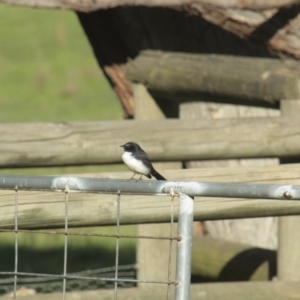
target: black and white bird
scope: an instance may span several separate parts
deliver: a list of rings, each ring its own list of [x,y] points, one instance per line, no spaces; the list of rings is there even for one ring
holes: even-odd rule
[[[132,177],[129,179],[131,179],[136,175],[134,174],[139,174],[141,175],[139,179],[141,179],[143,175],[151,179],[151,175],[157,179],[158,180],[166,180],[165,178],[154,169],[147,153],[143,151],[141,147],[136,143],[132,142],[129,142],[125,144],[120,146],[124,148],[124,152],[122,156],[122,158],[124,162],[134,173]]]

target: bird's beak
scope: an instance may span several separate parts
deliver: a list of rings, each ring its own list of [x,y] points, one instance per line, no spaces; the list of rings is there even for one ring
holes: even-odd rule
[[[120,147],[124,148],[125,145],[120,145]]]

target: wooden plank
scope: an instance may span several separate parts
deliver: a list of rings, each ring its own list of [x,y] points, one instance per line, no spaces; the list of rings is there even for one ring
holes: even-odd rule
[[[174,98],[178,99],[178,94],[184,100],[189,99],[194,100],[198,98],[203,98],[203,94],[208,94],[253,100],[262,100],[272,102],[282,99],[291,99],[300,97],[300,93],[298,87],[300,74],[299,69],[300,63],[295,61],[285,61],[274,59],[244,57],[224,55],[198,54],[191,54],[172,52],[150,51],[143,51],[138,57],[128,62],[124,72],[128,80],[145,84],[149,90],[158,92],[166,98]]]
[[[283,157],[298,156],[300,152],[300,134],[299,129],[300,121],[298,117],[280,117],[278,118],[246,118],[242,120],[231,119],[209,120],[176,120],[172,119],[151,121],[127,121],[60,123],[4,124],[0,125],[0,166],[33,166],[72,165],[106,163],[121,162],[122,149],[118,146],[130,140],[138,142],[149,154],[152,160],[161,160],[166,161],[185,160],[260,157]]]
[[[299,256],[300,250],[300,235],[296,229],[300,227],[300,216],[290,216],[288,217],[283,217],[279,219],[279,236],[278,259],[278,275],[280,280],[289,281],[300,281],[300,260]],[[288,100],[284,99],[286,100],[281,101],[281,107],[282,115],[287,116],[295,116],[299,114],[300,104],[300,99],[294,99]]]
[[[293,215],[300,215],[300,201],[284,200],[258,200],[236,199],[206,198],[196,198],[194,220],[208,220],[255,217]],[[170,179],[178,180],[230,182],[252,182],[290,184],[300,184],[300,166],[296,165],[274,166],[251,168],[227,168],[172,170],[164,171],[164,175]],[[64,194],[60,192],[45,193],[19,191],[19,198],[18,223],[19,228],[29,228],[33,229],[44,228],[63,228],[65,216],[64,205]],[[69,227],[77,227],[111,225],[116,225],[116,195],[85,194],[79,193],[69,193]],[[121,224],[157,223],[170,222],[170,198],[166,196],[137,196],[123,195],[121,199]],[[0,191],[0,228],[14,228],[14,191]],[[122,173],[107,173],[86,175],[87,177],[118,178],[130,178],[130,172]],[[175,201],[175,220],[177,220],[177,201]]]
[[[218,239],[207,236],[193,236],[192,261],[192,275],[196,276],[200,276],[210,281],[228,282],[226,281],[267,281],[272,279],[272,277],[276,276],[276,252],[274,251],[240,243],[227,241],[221,238]]]
[[[194,284],[191,285],[191,291],[190,300],[197,300],[201,299],[206,300],[238,300],[242,299],[253,300],[299,300],[300,296],[299,285],[294,282],[241,282],[237,283],[216,283]],[[139,300],[166,299],[166,286],[157,284],[155,288],[128,288],[118,289],[118,299],[125,300]],[[65,297],[69,300],[98,300],[99,298],[107,300],[114,300],[114,292],[111,290],[102,290],[67,292]],[[44,300],[54,300],[62,298],[62,292],[59,293],[39,294],[21,297],[25,300],[37,300],[42,298]],[[174,299],[174,288],[172,285],[170,299]],[[2,299],[8,299],[5,295]]]

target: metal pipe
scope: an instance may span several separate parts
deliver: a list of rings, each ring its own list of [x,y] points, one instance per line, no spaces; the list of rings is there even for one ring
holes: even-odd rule
[[[148,180],[142,180],[138,181],[134,180],[103,179],[95,178],[65,177],[37,176],[18,176],[0,175],[0,189],[14,189],[17,185],[19,190],[49,190],[64,191],[66,185],[69,185],[69,191],[107,193],[118,193],[119,191],[123,194],[169,194],[171,189],[191,196],[214,197],[246,198],[261,199],[275,199],[300,200],[300,185],[252,184],[224,183],[192,182],[160,181]]]
[[[190,295],[191,264],[192,238],[193,217],[194,201],[192,198],[184,194],[180,194],[179,208],[178,217],[178,235],[181,239],[177,245],[176,277],[175,298],[177,300],[188,300]]]

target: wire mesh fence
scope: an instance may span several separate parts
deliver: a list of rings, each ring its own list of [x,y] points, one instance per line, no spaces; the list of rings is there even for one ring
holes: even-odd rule
[[[45,177],[5,176],[0,179],[0,189],[13,190],[12,197],[14,204],[14,223],[8,228],[0,228],[0,232],[4,233],[10,232],[14,233],[14,267],[13,271],[2,271],[0,268],[0,294],[6,294],[10,293],[16,299],[19,291],[25,292],[32,291],[42,293],[57,291],[61,291],[63,300],[66,298],[66,293],[71,290],[94,289],[103,287],[110,288],[114,287],[114,299],[117,299],[119,287],[135,286],[139,283],[144,283],[161,284],[166,285],[166,298],[170,300],[170,288],[176,284],[175,280],[171,278],[172,258],[172,245],[174,240],[180,240],[178,236],[173,236],[174,212],[174,201],[175,193],[170,194],[170,236],[150,236],[124,235],[120,234],[121,221],[121,207],[122,189],[111,190],[107,191],[107,185],[96,185],[93,179]],[[83,234],[69,231],[69,211],[70,193],[78,191],[82,192],[105,193],[109,192],[115,194],[116,224],[116,229],[115,234],[89,233]],[[165,280],[156,280],[155,278],[141,279],[137,279],[135,265],[125,266],[119,266],[120,242],[121,238],[150,239],[164,240],[169,241],[169,250],[168,275]],[[64,255],[62,270],[62,274],[58,274],[31,272],[23,272],[19,270],[19,233],[28,234],[64,235]],[[64,192],[61,196],[64,200],[64,231],[62,232],[51,230],[39,230],[39,224],[34,225],[35,229],[26,229],[23,223],[22,229],[19,226],[19,211],[21,192],[22,190],[31,191],[39,191],[41,194],[46,191],[57,192]],[[73,235],[77,236],[102,237],[111,238],[115,239],[115,267],[71,273],[68,272],[68,245],[69,237]],[[41,200],[42,205],[48,205],[45,203]],[[192,218],[192,210],[189,213]],[[41,223],[41,228],[44,228]]]
[[[100,269],[86,270],[81,272],[69,273],[70,277],[66,282],[66,291],[79,291],[101,289],[114,288],[114,283],[110,282],[95,280],[92,278],[99,277],[113,278],[115,271],[115,267],[109,267]],[[60,278],[48,276],[43,276],[44,274],[33,276],[29,274],[18,278],[17,283],[24,293],[26,291],[30,293],[43,293],[60,292],[63,288],[63,284]],[[0,295],[10,294],[10,293],[14,292],[14,285],[15,279],[11,277],[0,278]],[[136,278],[136,264],[118,266],[118,273],[121,278]],[[123,282],[119,282],[118,286],[124,288],[134,287],[132,283]],[[81,277],[91,277],[91,279],[81,280]],[[2,272],[3,275],[5,272]]]
[[[235,184],[215,183],[156,181],[138,181],[66,177],[2,176],[0,177],[0,189],[12,191],[10,195],[14,210],[10,213],[13,215],[12,222],[1,223],[0,232],[14,232],[14,265],[11,271],[0,271],[0,288],[6,293],[10,291],[16,300],[19,288],[24,286],[30,288],[37,284],[52,286],[56,289],[61,291],[63,300],[72,287],[88,286],[92,287],[108,286],[114,288],[114,299],[118,298],[118,288],[141,283],[157,284],[166,286],[166,300],[171,298],[170,288],[175,288],[175,299],[189,299],[189,291],[191,267],[191,254],[193,211],[194,203],[192,196],[262,199],[300,200],[300,186],[284,185]],[[121,200],[124,195],[168,195],[170,199],[170,213],[169,217],[170,229],[170,236],[151,236],[123,235],[120,230],[122,223],[122,209]],[[75,192],[101,194],[114,194],[114,208],[116,215],[115,234],[92,233],[78,233],[70,232],[70,194]],[[169,242],[168,272],[165,280],[158,280],[154,278],[136,279],[135,267],[132,273],[124,272],[128,266],[120,266],[120,240],[129,238],[165,240]],[[37,272],[22,272],[19,268],[19,233],[29,234],[64,235],[64,244],[63,263],[61,267],[61,274],[56,274]],[[68,272],[68,251],[69,239],[71,235],[80,236],[105,237],[115,239],[115,265],[110,270],[88,271],[73,273]],[[48,225],[43,220],[43,216],[33,220],[26,220],[20,213],[20,203],[21,191],[38,191],[42,196],[46,191],[57,192],[63,198],[64,224],[54,222],[48,227],[63,228],[63,232],[46,230]],[[177,241],[176,277],[171,279],[172,259],[172,244]],[[178,219],[178,234],[173,236],[173,225]],[[179,196],[178,214],[175,213],[175,196]],[[47,201],[41,198],[40,205],[47,206]],[[47,292],[48,290],[36,287],[39,292]],[[34,210],[33,213],[37,214],[40,210]],[[30,205],[29,201],[26,205]]]

